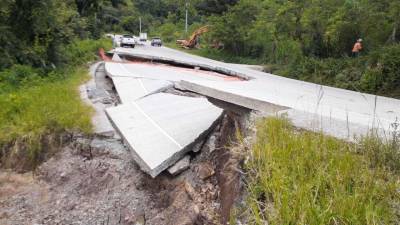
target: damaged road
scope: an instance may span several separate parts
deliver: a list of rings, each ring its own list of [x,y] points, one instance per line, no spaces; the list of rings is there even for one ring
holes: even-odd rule
[[[216,120],[207,126],[207,132],[198,132],[199,137],[183,151],[181,156],[175,158],[178,163],[165,171],[160,173],[154,178],[147,174],[134,159],[131,146],[114,128],[107,117],[105,111],[122,105],[123,101],[111,79],[106,76],[102,64],[91,67],[93,79],[80,89],[84,100],[95,108],[94,122],[95,126],[95,134],[88,136],[73,133],[71,143],[60,149],[59,153],[43,164],[34,173],[18,174],[12,171],[0,171],[0,224],[131,224],[135,225],[146,224],[188,225],[193,224],[226,224],[233,205],[240,201],[240,194],[243,187],[239,170],[242,156],[231,151],[227,148],[235,139],[238,130],[248,127],[250,110],[244,109],[238,113],[233,105],[234,112],[227,107],[223,110],[209,103],[211,107],[215,107]],[[166,89],[160,89],[163,95],[172,95],[179,99],[184,98],[205,101],[206,99],[194,93],[183,92],[170,86]],[[192,121],[189,120],[189,126],[183,133],[188,133]],[[192,115],[196,118],[200,115]]]

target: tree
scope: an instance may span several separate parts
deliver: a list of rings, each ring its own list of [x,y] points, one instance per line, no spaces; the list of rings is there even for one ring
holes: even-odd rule
[[[206,1],[201,1],[198,3],[197,3],[196,7],[199,11],[200,14],[204,15],[208,15],[216,14],[220,15],[227,11],[230,6],[234,5],[239,1],[237,0],[204,0]]]

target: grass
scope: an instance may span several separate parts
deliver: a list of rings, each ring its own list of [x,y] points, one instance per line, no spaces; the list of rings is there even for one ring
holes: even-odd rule
[[[0,145],[5,146],[11,143],[14,151],[18,151],[18,155],[26,155],[31,165],[36,165],[43,152],[42,140],[43,136],[52,133],[76,130],[82,131],[87,133],[91,132],[91,108],[83,104],[79,97],[78,87],[87,77],[87,69],[83,68],[79,68],[72,71],[71,75],[64,79],[53,81],[46,81],[36,86],[19,89],[11,93],[0,95]],[[2,156],[9,156],[10,152],[2,152]],[[23,147],[16,145],[21,145],[22,142]]]
[[[111,47],[111,40],[79,40],[65,47],[66,65],[46,73],[42,70],[23,65],[17,65],[0,73],[0,166],[21,170],[33,169],[56,151],[60,149],[59,145],[63,143],[65,134],[77,132],[91,133],[92,129],[91,119],[92,109],[81,101],[78,86],[89,78],[86,63],[96,59],[96,53],[98,49]]]
[[[249,171],[248,182],[248,203],[251,211],[250,220],[251,224],[398,224],[399,216],[396,212],[394,207],[399,205],[399,174],[394,170],[373,162],[370,154],[366,154],[358,148],[375,147],[367,142],[363,144],[349,144],[321,134],[294,130],[288,121],[274,118],[259,121],[256,142],[252,148],[252,156],[246,165]]]

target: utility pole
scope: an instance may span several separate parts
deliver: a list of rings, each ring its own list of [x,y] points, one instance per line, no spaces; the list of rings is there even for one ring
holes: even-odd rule
[[[139,18],[140,24],[138,25],[140,25],[139,29],[140,27],[140,33],[142,33],[142,21],[140,16]]]
[[[188,31],[188,8],[189,2],[188,4],[187,0],[185,2],[185,33],[189,32]]]

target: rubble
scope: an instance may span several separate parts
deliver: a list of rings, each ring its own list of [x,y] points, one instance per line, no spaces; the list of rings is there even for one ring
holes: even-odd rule
[[[210,177],[215,174],[215,172],[212,166],[208,163],[201,163],[197,168],[197,173],[200,179],[204,180]]]
[[[169,169],[168,167],[168,172],[172,175],[174,176],[177,175],[186,170],[190,167],[190,156],[188,155],[186,155],[172,166]]]

